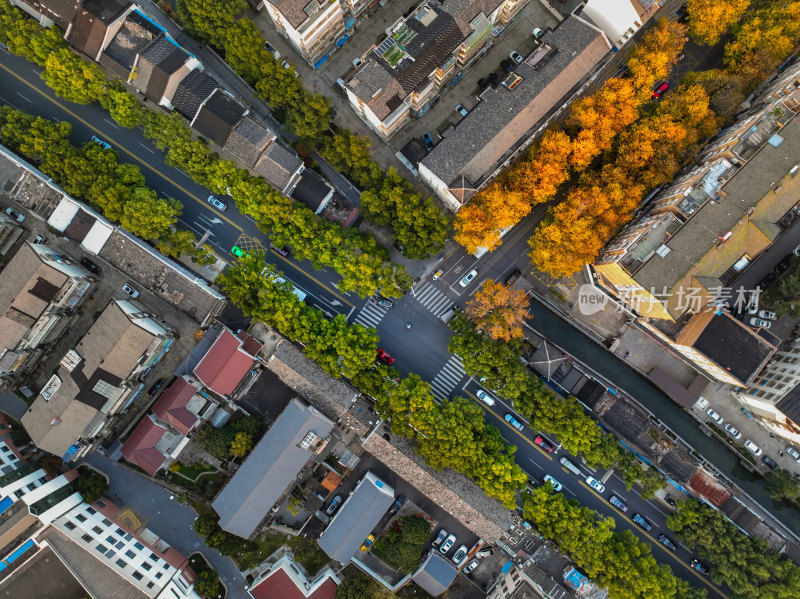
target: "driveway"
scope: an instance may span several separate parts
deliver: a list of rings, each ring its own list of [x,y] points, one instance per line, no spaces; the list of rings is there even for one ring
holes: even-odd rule
[[[252,599],[245,589],[246,580],[230,559],[207,547],[202,538],[194,531],[193,524],[197,516],[193,509],[174,500],[171,493],[154,482],[117,463],[98,453],[92,453],[84,458],[82,462],[92,465],[107,475],[110,481],[108,496],[120,505],[127,505],[145,517],[145,526],[186,556],[200,550],[217,572],[228,590],[228,599]]]

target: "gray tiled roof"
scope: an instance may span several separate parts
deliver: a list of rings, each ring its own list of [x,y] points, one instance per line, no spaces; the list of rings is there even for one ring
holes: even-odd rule
[[[302,175],[296,186],[292,192],[291,197],[303,203],[311,210],[316,213],[320,208],[322,204],[331,193],[332,190],[318,174],[310,170],[305,170]]]
[[[197,113],[203,101],[205,101],[217,87],[217,82],[212,78],[199,69],[194,69],[179,84],[172,101],[175,110],[191,121]]]
[[[135,87],[153,101],[159,102],[163,96],[171,76],[186,63],[189,58],[189,54],[166,37],[162,36],[154,41],[141,52],[137,67],[137,76],[132,82]]]
[[[80,4],[78,0],[24,0],[24,2],[54,21],[62,30],[66,30],[71,23],[78,10]]]
[[[457,569],[454,567],[450,561],[443,557],[435,550],[431,550],[425,562],[421,565],[419,569],[413,576],[413,581],[431,596],[438,596],[444,592],[452,583],[458,573]]]
[[[367,472],[343,504],[319,539],[318,544],[330,557],[343,564],[348,563],[394,501],[394,489],[371,473]]]
[[[200,109],[191,126],[200,134],[222,147],[235,126],[248,110],[221,88],[217,88]]]
[[[421,163],[448,185],[462,175],[475,185],[502,160],[565,96],[583,80],[609,51],[610,47],[604,35],[581,19],[571,15],[553,31],[545,33],[540,42],[552,48],[546,57],[534,67],[526,61],[517,66],[516,72],[523,80],[511,91],[502,86],[484,93],[482,101],[428,155]]]
[[[234,128],[225,144],[224,149],[231,153],[249,167],[253,167],[261,154],[269,143],[275,139],[275,135],[249,116],[245,116]]]
[[[220,516],[220,525],[224,530],[245,538],[249,537],[300,471],[312,457],[313,452],[298,446],[310,431],[322,439],[326,439],[333,427],[333,423],[314,408],[293,398],[232,478],[215,499],[212,506]]]
[[[103,52],[101,63],[111,68],[122,77],[126,78],[134,64],[137,55],[157,38],[163,35],[163,31],[135,11],[127,16],[120,29]]]
[[[254,166],[254,170],[263,177],[278,190],[283,191],[286,187],[295,173],[302,165],[302,160],[294,154],[276,142],[271,142],[261,155]]]

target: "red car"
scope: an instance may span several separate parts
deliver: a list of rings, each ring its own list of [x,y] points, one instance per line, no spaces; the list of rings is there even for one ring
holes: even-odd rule
[[[659,84],[657,88],[653,92],[653,98],[656,99],[660,98],[663,93],[669,88],[668,82],[664,81]]]
[[[386,364],[391,365],[394,363],[395,359],[394,357],[380,348],[378,348],[377,353],[377,357]]]
[[[555,447],[547,440],[538,434],[534,439],[534,443],[538,445],[545,451],[548,453],[552,453]]]

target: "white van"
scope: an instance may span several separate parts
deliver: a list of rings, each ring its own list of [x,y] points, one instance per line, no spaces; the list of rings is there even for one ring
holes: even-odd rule
[[[562,457],[559,462],[569,471],[576,475],[581,476],[581,470],[566,457]]]
[[[483,389],[479,389],[475,392],[478,399],[484,403],[489,406],[494,406],[495,402],[495,399],[485,391]]]

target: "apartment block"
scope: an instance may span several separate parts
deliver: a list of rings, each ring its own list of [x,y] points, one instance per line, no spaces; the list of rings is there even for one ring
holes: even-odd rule
[[[94,284],[94,279],[89,271],[48,245],[24,243],[0,274],[3,283],[0,287],[0,379],[15,378],[20,379],[28,373],[48,346],[69,324],[77,313],[77,309],[88,295]]]
[[[136,378],[158,362],[168,351],[174,340],[173,330],[150,313],[145,306],[134,300],[113,300],[103,311],[75,348],[67,352],[61,360],[59,369],[50,379],[22,418],[22,422],[31,438],[38,447],[68,461],[86,453],[106,428],[115,414],[126,407],[144,387]]]

